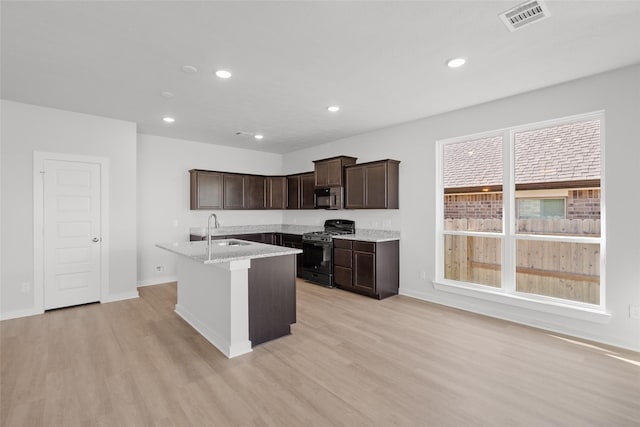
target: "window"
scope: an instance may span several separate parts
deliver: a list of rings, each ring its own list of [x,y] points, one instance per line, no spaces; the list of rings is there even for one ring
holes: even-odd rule
[[[517,219],[552,219],[554,218],[565,219],[565,199],[517,199]]]
[[[438,145],[440,164],[438,175],[439,193],[437,282],[522,297],[540,302],[554,302],[585,307],[604,306],[603,296],[601,240],[604,234],[601,207],[602,113],[595,113],[502,130],[486,134],[440,141]]]

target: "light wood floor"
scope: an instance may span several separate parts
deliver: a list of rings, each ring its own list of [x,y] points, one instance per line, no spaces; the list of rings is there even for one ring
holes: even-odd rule
[[[561,339],[550,333],[402,297],[379,301],[298,281],[298,320],[292,335],[256,347],[252,353],[229,361],[173,312],[176,296],[176,284],[140,288],[140,299],[63,309],[32,317],[1,322],[1,371],[0,418],[2,426],[191,426],[636,426],[640,425],[640,354],[581,341]]]

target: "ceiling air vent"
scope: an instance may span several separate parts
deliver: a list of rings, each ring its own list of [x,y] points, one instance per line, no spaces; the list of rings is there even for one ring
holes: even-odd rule
[[[535,0],[533,1],[528,1],[519,5],[500,14],[499,17],[511,32],[515,31],[534,22],[538,22],[550,16],[550,12],[545,3],[541,0]]]

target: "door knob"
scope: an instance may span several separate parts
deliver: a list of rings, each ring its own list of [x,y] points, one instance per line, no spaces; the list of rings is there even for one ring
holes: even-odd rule
[[[100,240],[99,238],[95,237],[91,240],[94,242],[99,242]]]

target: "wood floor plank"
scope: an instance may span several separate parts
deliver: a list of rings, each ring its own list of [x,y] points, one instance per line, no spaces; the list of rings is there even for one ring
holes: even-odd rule
[[[472,426],[476,425],[543,426],[640,426],[640,354],[399,296],[379,301],[354,294],[297,281],[297,321],[291,335],[254,347],[254,352],[229,360],[173,312],[176,301],[176,283],[139,288],[140,299],[74,307],[31,317],[0,322],[0,426],[279,426]]]

